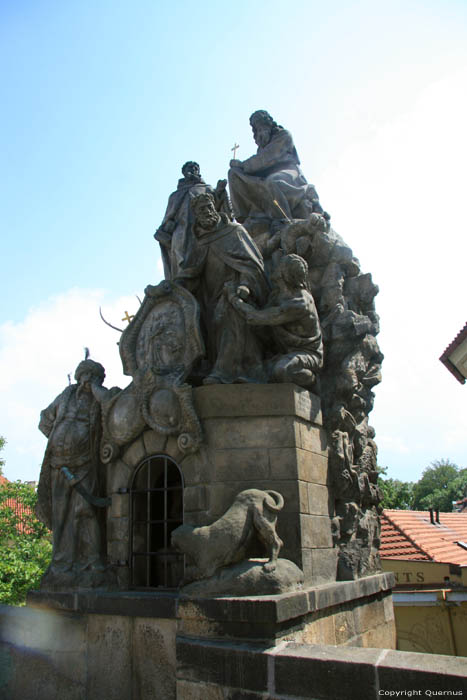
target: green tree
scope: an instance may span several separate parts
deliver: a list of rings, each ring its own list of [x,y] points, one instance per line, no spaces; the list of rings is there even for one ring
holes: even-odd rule
[[[406,482],[392,478],[384,479],[379,478],[378,483],[383,495],[382,504],[383,508],[394,509],[412,509],[413,505],[413,500],[414,482]]]
[[[452,502],[461,499],[467,491],[467,469],[460,469],[458,466],[447,459],[441,459],[433,462],[424,470],[420,479],[414,486],[414,497],[413,508],[417,510],[425,510],[432,508],[447,512],[452,512]]]
[[[4,446],[6,442],[5,437],[4,439],[1,435],[0,437],[0,451],[3,450]],[[5,463],[5,460],[1,458],[0,459],[0,475],[4,474],[3,473],[3,467]]]
[[[19,482],[6,482],[0,486],[0,603],[16,605],[21,605],[25,603],[27,591],[38,587],[44,572],[50,561],[52,548],[50,533],[42,522],[38,520],[34,513],[37,497],[36,493],[29,485]],[[14,506],[19,503],[20,508]]]
[[[467,469],[459,469],[458,475],[451,484],[452,498],[453,501],[457,501],[463,498],[467,497]]]

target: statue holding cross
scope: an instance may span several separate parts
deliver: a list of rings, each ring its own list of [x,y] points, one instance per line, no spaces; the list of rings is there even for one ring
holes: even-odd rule
[[[235,217],[241,224],[248,220],[261,219],[275,220],[284,218],[290,220],[296,218],[307,219],[312,212],[323,213],[315,188],[307,182],[300,168],[300,162],[290,132],[278,125],[264,109],[253,113],[250,118],[254,139],[258,147],[257,153],[244,161],[237,160],[235,156],[238,144],[233,146],[234,158],[230,161],[229,188]]]

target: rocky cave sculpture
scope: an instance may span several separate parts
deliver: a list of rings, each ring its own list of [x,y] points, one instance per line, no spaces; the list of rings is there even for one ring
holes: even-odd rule
[[[42,465],[38,487],[37,516],[53,531],[53,548],[51,562],[42,580],[41,587],[49,590],[87,587],[112,586],[112,575],[106,565],[105,516],[105,506],[109,505],[109,499],[104,497],[105,489],[103,466],[99,456],[101,435],[101,413],[99,404],[93,396],[93,387],[101,388],[105,377],[103,365],[86,357],[78,366],[75,373],[76,384],[69,385],[41,414],[39,428],[49,438]]]
[[[193,406],[192,387],[207,384],[293,382],[320,395],[330,447],[329,460],[335,504],[333,535],[338,552],[338,579],[351,579],[379,571],[380,493],[377,484],[377,448],[368,418],[374,399],[373,388],[380,380],[382,356],[375,338],[380,328],[373,301],[378,291],[369,274],[363,274],[352,250],[331,227],[329,214],[322,209],[316,189],[304,178],[291,134],[262,109],[250,117],[257,153],[243,161],[232,159],[228,176],[233,212],[223,179],[213,188],[202,180],[198,163],[186,162],[177,189],[170,196],[166,214],[155,236],[161,246],[166,280],[155,286],[148,286],[140,308],[121,336],[119,348],[125,374],[133,378],[128,388],[107,390],[99,379],[83,379],[83,372],[77,370],[78,385],[66,389],[43,414],[41,428],[49,438],[40,484],[40,509],[54,530],[54,558],[46,579],[61,568],[71,571],[82,563],[79,552],[90,550],[88,571],[82,580],[98,586],[102,552],[97,510],[82,519],[88,529],[77,528],[79,510],[89,509],[79,489],[99,498],[103,492],[97,484],[100,463],[109,463],[146,428],[177,437],[181,452],[196,452],[202,441],[202,430]],[[183,549],[182,538],[203,542],[203,527],[189,532],[184,528],[173,541]],[[193,586],[213,569],[199,562]]]

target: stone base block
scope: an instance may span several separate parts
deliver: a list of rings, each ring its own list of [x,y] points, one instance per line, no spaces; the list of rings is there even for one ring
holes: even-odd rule
[[[387,573],[349,582],[332,583],[286,594],[266,596],[202,598],[163,593],[112,592],[94,591],[71,593],[30,593],[27,608],[0,607],[0,697],[10,699],[61,700],[66,697],[78,700],[94,700],[99,697],[108,700],[152,700],[157,697],[166,700],[219,700],[232,696],[223,694],[226,688],[236,688],[242,698],[265,697],[270,676],[271,655],[279,654],[286,644],[324,644],[347,646],[394,648],[395,638],[391,591],[394,575]],[[278,671],[278,682],[288,674]],[[231,658],[240,654],[239,665]]]
[[[285,640],[309,643],[364,646],[375,646],[369,641],[378,638],[384,648],[395,648],[395,631],[394,614],[391,601],[392,576],[381,574],[351,582],[332,583],[282,595],[214,598],[181,597],[178,606],[178,635],[211,639],[227,638],[273,644]]]

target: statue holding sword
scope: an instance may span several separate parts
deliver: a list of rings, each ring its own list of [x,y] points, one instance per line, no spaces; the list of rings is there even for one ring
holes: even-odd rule
[[[51,590],[64,590],[72,588],[97,587],[109,583],[109,577],[105,556],[105,507],[111,500],[103,497],[104,490],[102,466],[99,457],[101,430],[101,417],[100,406],[93,394],[93,386],[102,387],[105,375],[104,367],[99,363],[89,359],[87,350],[85,360],[79,363],[75,373],[76,383],[68,386],[41,414],[39,427],[48,439],[38,487],[38,515],[53,532],[52,561],[42,580],[41,588]]]

